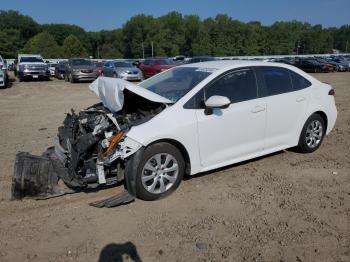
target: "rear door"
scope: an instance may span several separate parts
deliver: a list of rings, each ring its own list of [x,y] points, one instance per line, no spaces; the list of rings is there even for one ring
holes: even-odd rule
[[[304,88],[296,88],[299,77],[303,78],[299,75],[287,69],[279,67],[260,67],[256,69],[259,79],[259,83],[262,87],[266,101],[267,108],[266,121],[265,149],[271,149],[286,148],[291,146],[295,146],[295,142],[299,136],[298,132],[301,121],[303,121],[310,98],[310,92],[304,83]]]

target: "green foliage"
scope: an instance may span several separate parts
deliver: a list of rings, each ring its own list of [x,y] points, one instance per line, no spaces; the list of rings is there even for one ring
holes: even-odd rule
[[[1,55],[6,58],[14,57],[16,56],[19,49],[22,48],[21,39],[21,34],[19,30],[13,29],[4,29],[0,30],[0,40],[1,38],[0,45],[0,55]]]
[[[19,30],[21,38],[23,39],[22,41],[26,42],[27,40],[36,34],[40,32],[40,27],[31,17],[22,15],[17,11],[1,11],[0,9],[0,29],[1,31],[5,29],[14,29]]]
[[[45,58],[58,58],[62,57],[62,50],[53,37],[53,36],[48,33],[49,32],[44,31],[44,32],[38,34],[33,37],[26,43],[24,47],[21,51],[21,53],[27,53],[40,54]]]
[[[77,57],[86,57],[87,55],[87,53],[85,49],[81,43],[78,38],[73,35],[69,35],[64,41],[62,46],[63,52],[64,57],[68,58]]]
[[[184,16],[177,12],[172,12],[157,18],[141,14],[130,18],[121,28],[109,31],[104,30],[97,32],[87,32],[79,26],[66,24],[49,24],[39,25],[32,18],[23,15],[16,11],[0,11],[0,54],[8,58],[15,57],[21,49],[39,53],[46,57],[58,57],[62,55],[66,58],[74,56],[92,56],[96,58],[137,58],[148,57],[152,55],[152,42],[153,44],[153,56],[166,56],[185,55],[189,56],[202,55],[224,56],[245,55],[274,55],[283,54],[290,55],[294,54],[329,53],[334,49],[350,52],[350,25],[345,25],[339,28],[324,28],[320,25],[313,26],[307,23],[297,21],[283,22],[277,22],[270,26],[264,26],[257,22],[244,23],[233,19],[226,15],[220,14],[215,17],[202,20],[197,15],[190,15]],[[48,43],[43,42],[46,34]],[[58,49],[57,44],[63,47]]]

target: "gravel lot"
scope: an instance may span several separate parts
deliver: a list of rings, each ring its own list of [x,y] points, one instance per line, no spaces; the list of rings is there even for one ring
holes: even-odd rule
[[[99,209],[91,207],[87,203],[111,196],[122,191],[121,187],[90,193],[80,193],[43,201],[28,200],[9,201],[15,154],[19,151],[26,151],[40,155],[52,142],[58,127],[64,119],[64,114],[72,108],[79,110],[98,101],[94,94],[88,90],[88,83],[72,84],[57,80],[42,82],[14,82],[11,88],[0,91],[0,261],[123,261],[211,261],[350,261],[350,73],[331,73],[314,75],[319,79],[332,84],[336,91],[338,118],[336,126],[318,151],[312,154],[301,154],[290,151],[285,151],[183,180],[178,190],[168,198],[154,202],[145,202],[138,200],[132,204],[112,209]]]

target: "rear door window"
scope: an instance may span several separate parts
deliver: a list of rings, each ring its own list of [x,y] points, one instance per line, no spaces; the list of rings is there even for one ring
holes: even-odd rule
[[[265,89],[266,96],[271,96],[285,93],[292,92],[293,88],[291,78],[289,73],[287,69],[283,68],[271,67],[259,67],[258,70],[261,76],[261,79],[264,81]]]

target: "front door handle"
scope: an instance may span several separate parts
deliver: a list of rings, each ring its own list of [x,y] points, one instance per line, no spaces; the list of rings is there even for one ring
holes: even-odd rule
[[[265,107],[260,105],[256,106],[250,111],[253,113],[257,113],[265,110]]]
[[[307,97],[300,96],[296,98],[297,103],[298,102],[301,102],[307,99],[305,98]]]

